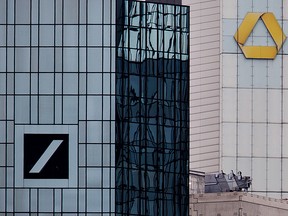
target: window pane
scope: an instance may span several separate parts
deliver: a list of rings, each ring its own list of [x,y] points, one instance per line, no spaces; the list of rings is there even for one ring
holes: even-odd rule
[[[53,46],[54,44],[54,26],[50,25],[43,25],[45,26],[41,25],[43,26],[39,26],[40,32],[40,45],[43,46]]]
[[[78,122],[78,97],[76,96],[64,96],[63,99],[63,123],[66,124],[77,124]]]
[[[78,23],[78,0],[64,0],[64,23],[67,24],[74,24]]]
[[[53,123],[54,119],[54,101],[53,96],[40,96],[39,99],[39,123],[46,124],[48,124]]]
[[[78,94],[78,74],[76,73],[64,73],[63,76],[63,93],[66,94]]]
[[[64,28],[64,35],[63,40],[65,41],[63,41],[65,46],[77,46],[78,44],[78,26],[74,25],[65,25]],[[99,33],[100,32],[96,33],[99,34]]]
[[[0,24],[6,24],[6,1],[8,0],[0,0]]]
[[[26,24],[30,23],[30,0],[16,0],[16,23],[19,24]]]
[[[28,48],[16,48],[15,51],[15,72],[29,72],[30,70],[29,61],[30,63],[30,49]]]
[[[87,142],[90,143],[101,143],[102,141],[101,127],[102,127],[101,121],[90,121],[88,122],[87,123]]]
[[[40,48],[39,59],[40,57],[39,64],[39,72],[53,72],[54,70],[54,49],[52,48]]]
[[[88,0],[88,23],[93,24],[101,24],[102,22],[102,0]]]
[[[77,72],[78,70],[78,50],[75,48],[65,48],[63,54],[63,60],[64,68],[64,72]]]
[[[29,123],[29,117],[30,111],[29,96],[15,96],[15,123]]]
[[[29,74],[25,73],[15,73],[15,93],[18,94],[28,94],[30,91],[30,78]]]
[[[45,24],[53,24],[54,22],[54,1],[48,0],[41,0],[39,1],[40,5],[40,23]]]
[[[43,73],[39,74],[39,93],[42,94],[53,94],[54,92],[54,74],[50,73]]]

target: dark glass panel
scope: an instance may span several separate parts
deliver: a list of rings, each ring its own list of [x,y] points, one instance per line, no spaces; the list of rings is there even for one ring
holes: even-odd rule
[[[189,124],[189,60],[188,49],[181,48],[189,45],[182,41],[189,41],[188,33],[183,31],[189,29],[187,20],[188,14],[179,12],[188,10],[178,6],[130,1],[118,1],[119,7],[123,4],[122,10],[118,10],[117,29],[117,46],[116,103],[116,208],[117,215],[182,215],[188,215],[188,180]]]

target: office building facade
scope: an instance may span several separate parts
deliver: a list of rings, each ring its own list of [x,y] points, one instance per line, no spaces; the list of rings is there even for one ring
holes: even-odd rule
[[[188,177],[189,73],[189,12],[188,7],[171,4],[108,0],[17,0],[13,1],[1,0],[0,5],[0,184],[0,215],[168,215],[188,215]]]
[[[230,170],[241,171],[245,175],[252,177],[252,193],[278,198],[287,198],[287,181],[288,177],[287,170],[287,149],[288,145],[287,134],[287,42],[284,34],[287,34],[287,1],[265,1],[251,0],[247,1],[227,0],[211,0],[209,1],[182,1],[190,4],[190,32],[190,53],[191,57],[190,68],[190,168],[208,172],[217,172],[221,170],[229,173]],[[252,20],[255,24],[250,35],[247,31],[250,27],[244,23],[248,20]],[[275,53],[269,51],[267,56],[261,55],[260,49],[275,49]],[[252,56],[244,52],[246,47],[253,47]],[[242,38],[248,33],[248,40]],[[277,29],[277,33],[273,32],[272,28]]]
[[[118,6],[119,10],[117,16],[119,20],[123,20],[123,25],[117,25],[117,44],[119,44],[117,52],[116,95],[116,212],[134,215],[187,215],[188,197],[188,155],[189,99],[189,59],[188,44],[189,24],[188,7],[140,2],[133,2],[125,1],[123,6]]]

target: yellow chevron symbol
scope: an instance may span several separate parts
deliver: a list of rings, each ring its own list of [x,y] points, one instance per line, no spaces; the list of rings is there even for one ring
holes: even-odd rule
[[[247,13],[237,31],[234,36],[234,38],[238,44],[242,51],[244,55],[247,59],[274,59],[281,48],[286,39],[286,35],[283,32],[273,13],[269,12],[263,13]],[[270,34],[272,38],[275,43],[275,46],[246,46],[244,45],[247,39],[251,33],[256,24],[261,18],[265,26]]]

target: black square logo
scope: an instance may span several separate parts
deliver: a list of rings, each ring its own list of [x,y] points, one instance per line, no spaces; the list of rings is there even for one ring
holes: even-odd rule
[[[69,134],[24,134],[24,179],[69,179]]]

